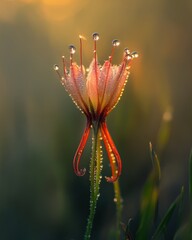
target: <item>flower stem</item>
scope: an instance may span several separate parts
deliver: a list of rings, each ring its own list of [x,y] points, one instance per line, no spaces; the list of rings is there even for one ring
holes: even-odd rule
[[[120,230],[120,226],[122,214],[122,210],[123,206],[122,203],[122,199],[120,189],[119,181],[117,180],[113,183],[114,187],[114,191],[115,195],[114,201],[116,205],[116,228],[117,226],[116,235],[116,239],[119,240],[120,240],[121,231]]]
[[[102,158],[101,139],[99,127],[96,123],[94,126],[93,124],[93,129],[92,148],[92,156],[90,166],[90,211],[87,223],[86,230],[84,237],[84,240],[89,240],[91,236],[92,229],[94,217],[95,215],[97,202],[99,197],[99,193],[101,178]]]

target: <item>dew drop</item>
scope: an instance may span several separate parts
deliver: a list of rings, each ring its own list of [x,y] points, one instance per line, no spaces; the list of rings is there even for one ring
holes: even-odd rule
[[[139,56],[139,54],[135,51],[131,53],[132,58],[138,58]]]
[[[115,48],[116,47],[120,45],[120,41],[116,39],[115,38],[112,42],[112,44]]]
[[[132,55],[130,54],[128,54],[125,56],[127,60],[131,60],[132,59]]]
[[[69,46],[70,54],[75,54],[76,50],[75,46],[73,45],[71,45]]]
[[[130,54],[130,51],[127,47],[126,49],[125,47],[124,52],[126,55]]]
[[[56,72],[57,71],[59,70],[59,66],[56,64],[54,64],[53,68]]]
[[[92,36],[94,41],[98,41],[99,39],[99,34],[96,32],[92,34]]]

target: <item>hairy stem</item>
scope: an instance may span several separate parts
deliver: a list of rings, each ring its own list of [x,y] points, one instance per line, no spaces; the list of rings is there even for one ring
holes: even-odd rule
[[[93,125],[93,129],[92,148],[92,156],[90,166],[90,211],[87,223],[86,230],[84,238],[84,240],[88,240],[90,239],[92,230],[94,217],[95,215],[97,202],[99,197],[99,191],[101,179],[102,158],[102,155],[100,131],[97,123],[96,125]]]
[[[122,210],[123,206],[122,203],[122,199],[120,189],[119,181],[117,180],[113,183],[114,187],[114,194],[115,196],[114,201],[116,205],[116,223],[117,227],[116,234],[116,239],[119,240],[120,240],[120,236],[121,234],[120,230],[120,226],[122,214]]]

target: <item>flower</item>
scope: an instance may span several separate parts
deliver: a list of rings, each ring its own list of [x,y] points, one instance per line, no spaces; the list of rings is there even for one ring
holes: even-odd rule
[[[94,49],[94,54],[93,59],[89,67],[88,72],[86,72],[82,62],[82,36],[80,36],[80,66],[75,62],[73,60],[73,56],[77,49],[72,45],[69,46],[70,54],[70,67],[68,72],[66,65],[65,56],[62,57],[63,63],[63,76],[60,74],[58,65],[54,65],[54,69],[57,73],[62,83],[76,105],[86,116],[87,122],[83,135],[74,157],[73,164],[75,174],[82,177],[85,173],[86,169],[80,169],[79,165],[82,154],[89,136],[92,125],[97,124],[99,130],[103,140],[107,153],[109,159],[112,172],[112,177],[106,177],[108,182],[113,182],[117,180],[121,173],[122,167],[122,161],[110,134],[107,127],[106,120],[107,116],[117,104],[121,97],[129,75],[130,64],[133,58],[139,57],[136,52],[129,53],[131,52],[126,48],[120,65],[112,65],[112,61],[114,50],[121,43],[117,40],[113,40],[112,45],[112,52],[108,61],[107,59],[101,67],[98,63],[96,48],[96,44],[99,39],[99,33],[93,33]]]

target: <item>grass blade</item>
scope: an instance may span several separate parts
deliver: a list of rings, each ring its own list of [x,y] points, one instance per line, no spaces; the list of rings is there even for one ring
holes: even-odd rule
[[[149,235],[156,211],[159,193],[159,184],[161,173],[159,161],[157,156],[154,151],[152,147],[152,144],[150,142],[150,154],[153,166],[153,168],[144,186],[144,187],[141,199],[141,219],[139,227],[136,234],[136,240],[138,240],[149,239]]]
[[[191,204],[192,204],[192,149],[191,151],[189,161],[189,196]]]
[[[184,189],[182,186],[181,191],[179,195],[175,200],[170,206],[168,210],[165,215],[161,221],[154,234],[152,238],[154,240],[159,239],[159,238],[164,232],[176,208],[182,207],[181,206],[181,205],[183,198]]]

